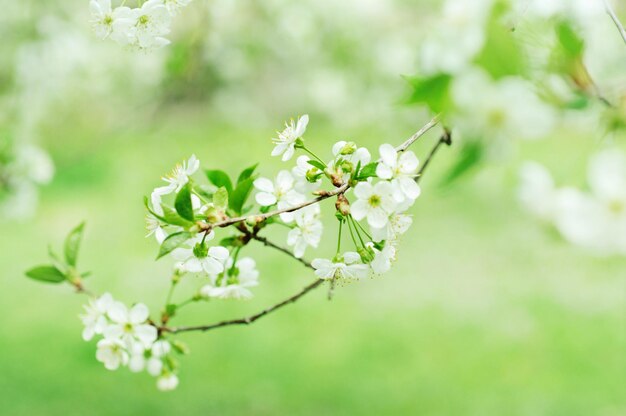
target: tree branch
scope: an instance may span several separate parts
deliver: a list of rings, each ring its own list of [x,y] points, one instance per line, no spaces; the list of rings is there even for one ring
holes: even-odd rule
[[[315,204],[332,197],[345,193],[351,187],[347,182],[331,191],[321,191],[319,196],[312,200],[288,208],[276,210],[262,214],[257,214],[230,218],[214,223],[200,223],[201,232],[216,228],[222,228],[250,220],[258,222],[264,221],[271,217],[285,213],[294,212],[311,205]],[[410,146],[431,129],[439,123],[440,116],[438,115],[432,119],[418,131],[396,148],[396,152],[403,152]]]
[[[174,334],[186,332],[197,331],[205,332],[211,330],[227,326],[240,325],[248,325],[265,316],[285,306],[295,302],[299,299],[323,284],[326,281],[322,279],[317,279],[294,295],[253,315],[247,317],[229,320],[225,320],[217,323],[205,325],[172,327],[162,326],[157,328],[160,333],[169,333]],[[258,236],[255,231],[251,232],[245,226],[238,229],[247,237],[263,243],[265,246],[273,248],[297,260],[309,269],[314,269],[310,262],[300,258],[296,258],[294,254],[289,250],[270,241],[266,237]],[[417,182],[442,145],[451,145],[451,137],[450,132],[446,129],[433,148],[416,177]],[[399,152],[403,152],[420,137],[433,127],[438,123],[438,116],[437,116],[405,142],[395,149]],[[350,187],[345,185],[334,191],[336,196]],[[249,217],[245,217],[229,225],[244,221]],[[326,199],[331,196],[322,198],[321,196],[314,201]],[[340,192],[338,190],[344,188],[346,189]],[[316,202],[312,202],[304,206],[309,205]],[[251,216],[255,218],[259,216]]]
[[[613,21],[625,43],[626,43],[626,30],[620,21],[617,15],[612,7],[610,3],[610,0],[604,0],[606,11]]]

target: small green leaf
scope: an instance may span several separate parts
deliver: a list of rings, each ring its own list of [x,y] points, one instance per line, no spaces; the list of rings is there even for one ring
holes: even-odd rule
[[[68,235],[65,241],[64,252],[66,261],[69,266],[75,267],[76,265],[79,249],[83,233],[85,223],[83,222],[73,229]]]
[[[176,304],[167,304],[165,308],[165,312],[167,316],[172,317],[176,314],[177,306]]]
[[[258,163],[243,170],[240,174],[237,181],[237,184],[239,184],[252,176],[258,165]]]
[[[360,171],[357,177],[358,180],[364,180],[370,177],[375,177],[376,175],[376,171],[378,164],[377,162],[373,162],[364,166]]]
[[[225,187],[219,187],[213,196],[213,202],[216,208],[218,208],[224,210],[228,207],[229,195],[229,193]]]
[[[254,181],[252,177],[249,178],[239,183],[237,187],[234,191],[230,199],[230,207],[234,212],[238,214],[242,214],[243,208],[249,197],[253,188],[253,183]]]
[[[194,221],[194,214],[192,205],[191,194],[191,184],[187,183],[178,193],[176,197],[175,204],[175,208],[178,214],[183,218],[189,221]]]
[[[157,260],[162,257],[168,254],[183,244],[188,240],[193,237],[192,233],[183,231],[183,232],[174,233],[168,236],[163,242],[160,247],[158,255]]]
[[[162,205],[163,215],[163,221],[168,224],[184,227],[188,227],[194,224],[192,222],[187,220],[181,217],[176,211],[176,210],[166,205]]]
[[[485,41],[483,48],[476,57],[475,62],[489,73],[494,79],[498,79],[512,75],[525,75],[527,66],[526,58],[520,43],[515,37],[513,31],[502,23],[503,17],[510,11],[510,7],[503,2],[498,2],[494,7],[486,28]]]
[[[452,78],[449,74],[441,73],[430,76],[424,77],[417,76],[409,77],[405,77],[413,89],[411,96],[407,99],[407,104],[424,104],[428,106],[432,112],[437,113],[444,111],[450,106],[450,96],[449,91]]]
[[[584,50],[584,40],[580,37],[569,23],[565,21],[562,21],[556,27],[556,32],[558,40],[564,51],[569,58],[577,58],[581,56]]]
[[[467,173],[481,161],[483,160],[484,152],[484,146],[481,142],[475,141],[470,141],[462,148],[458,159],[444,178],[441,184],[443,186],[447,186],[451,184]]]
[[[231,194],[233,187],[230,179],[227,173],[223,171],[219,170],[206,170],[206,174],[209,181],[218,188],[223,187]]]
[[[44,282],[51,283],[58,283],[62,282],[66,280],[66,276],[57,268],[53,266],[38,266],[27,271],[25,274],[32,279]]]
[[[319,169],[323,171],[326,167],[324,164],[316,160],[312,160],[314,159],[306,161],[308,164]]]
[[[149,203],[149,198],[146,196],[144,196],[144,205],[150,214],[159,220],[164,221],[162,222],[167,222],[163,217],[163,216],[157,214],[150,208]]]
[[[240,237],[241,236],[230,236],[232,237],[227,237],[221,240],[219,244],[220,246],[227,247],[239,247],[243,246],[243,242]]]

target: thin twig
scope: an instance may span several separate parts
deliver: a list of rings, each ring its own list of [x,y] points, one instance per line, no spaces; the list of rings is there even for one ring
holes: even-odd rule
[[[446,129],[435,145],[431,150],[427,158],[420,169],[415,179],[416,182],[419,183],[424,173],[431,162],[442,145],[451,145],[452,141],[451,140],[451,135],[450,131]]]
[[[206,332],[207,331],[227,326],[240,325],[248,325],[265,316],[287,305],[295,302],[299,299],[323,284],[326,280],[318,279],[313,282],[294,295],[280,302],[253,315],[247,317],[229,320],[225,320],[217,323],[205,325],[173,327],[162,326],[158,327],[159,333],[169,333],[173,334],[185,332],[198,331]],[[243,234],[249,238],[260,242],[267,246],[282,252],[302,263],[307,268],[314,269],[311,263],[303,259],[298,258],[289,250],[270,241],[266,237],[258,236],[255,232],[251,232],[244,226],[238,228]],[[439,139],[427,158],[416,179],[417,182],[437,152],[440,147],[445,144],[450,146],[451,142],[450,132],[446,129],[443,134]],[[401,145],[396,148],[398,152],[404,151],[420,137],[438,123],[438,116],[432,120],[423,128]]]
[[[611,18],[613,22],[617,28],[621,36],[625,43],[626,43],[626,30],[621,22],[618,17],[610,3],[610,0],[604,0],[606,11]]]
[[[319,279],[304,288],[296,294],[256,314],[243,318],[222,321],[217,323],[208,325],[190,326],[176,327],[172,328],[164,327],[159,328],[161,332],[165,332],[174,334],[177,333],[195,331],[206,331],[226,326],[237,325],[248,325],[268,314],[289,304],[295,302],[302,297],[322,284],[325,280]]]
[[[275,210],[264,214],[258,214],[229,218],[222,221],[210,224],[206,223],[199,224],[202,232],[215,228],[224,228],[239,223],[249,221],[261,222],[271,217],[286,213],[294,212],[311,205],[315,204],[332,197],[345,193],[351,187],[347,182],[331,191],[324,191],[315,199],[288,208]],[[396,148],[397,152],[403,152],[411,145],[436,125],[439,123],[440,116],[438,115],[432,119],[418,131]]]

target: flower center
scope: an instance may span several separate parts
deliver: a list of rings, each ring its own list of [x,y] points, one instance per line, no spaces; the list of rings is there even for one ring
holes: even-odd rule
[[[489,124],[493,125],[498,127],[503,125],[506,119],[506,117],[505,112],[500,109],[493,109],[488,115],[488,120]]]
[[[128,323],[127,322],[124,326],[124,332],[130,333],[130,331],[131,333],[133,328],[132,324]]]
[[[146,15],[141,15],[138,20],[139,24],[144,25],[146,25],[149,21],[149,17]]]
[[[369,199],[368,201],[370,206],[374,207],[375,208],[381,205],[381,199],[379,195],[372,195]]]
[[[104,17],[103,23],[108,26],[109,26],[113,23],[113,19],[112,16],[108,15]]]

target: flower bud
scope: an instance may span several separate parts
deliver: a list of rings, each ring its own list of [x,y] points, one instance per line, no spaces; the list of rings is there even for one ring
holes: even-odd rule
[[[339,154],[344,155],[350,155],[356,152],[357,148],[356,143],[352,142],[347,142],[340,150]]]
[[[322,175],[322,174],[319,169],[315,168],[312,168],[306,172],[306,180],[311,183],[313,183],[317,182]]]
[[[374,260],[375,254],[374,250],[370,247],[366,247],[368,248],[361,248],[357,249],[357,252],[360,256],[363,263],[368,264],[372,262]]]
[[[341,170],[345,173],[351,173],[354,169],[354,164],[346,160],[343,160],[340,166]]]
[[[295,142],[294,144],[296,149],[299,149],[304,148],[304,141],[300,138],[298,138]]]
[[[208,246],[203,241],[202,243],[198,243],[194,246],[193,251],[194,256],[198,258],[203,258],[207,257],[208,253]]]
[[[335,204],[336,210],[344,216],[346,216],[350,215],[350,203],[344,194],[339,194],[337,197],[336,203]]]

